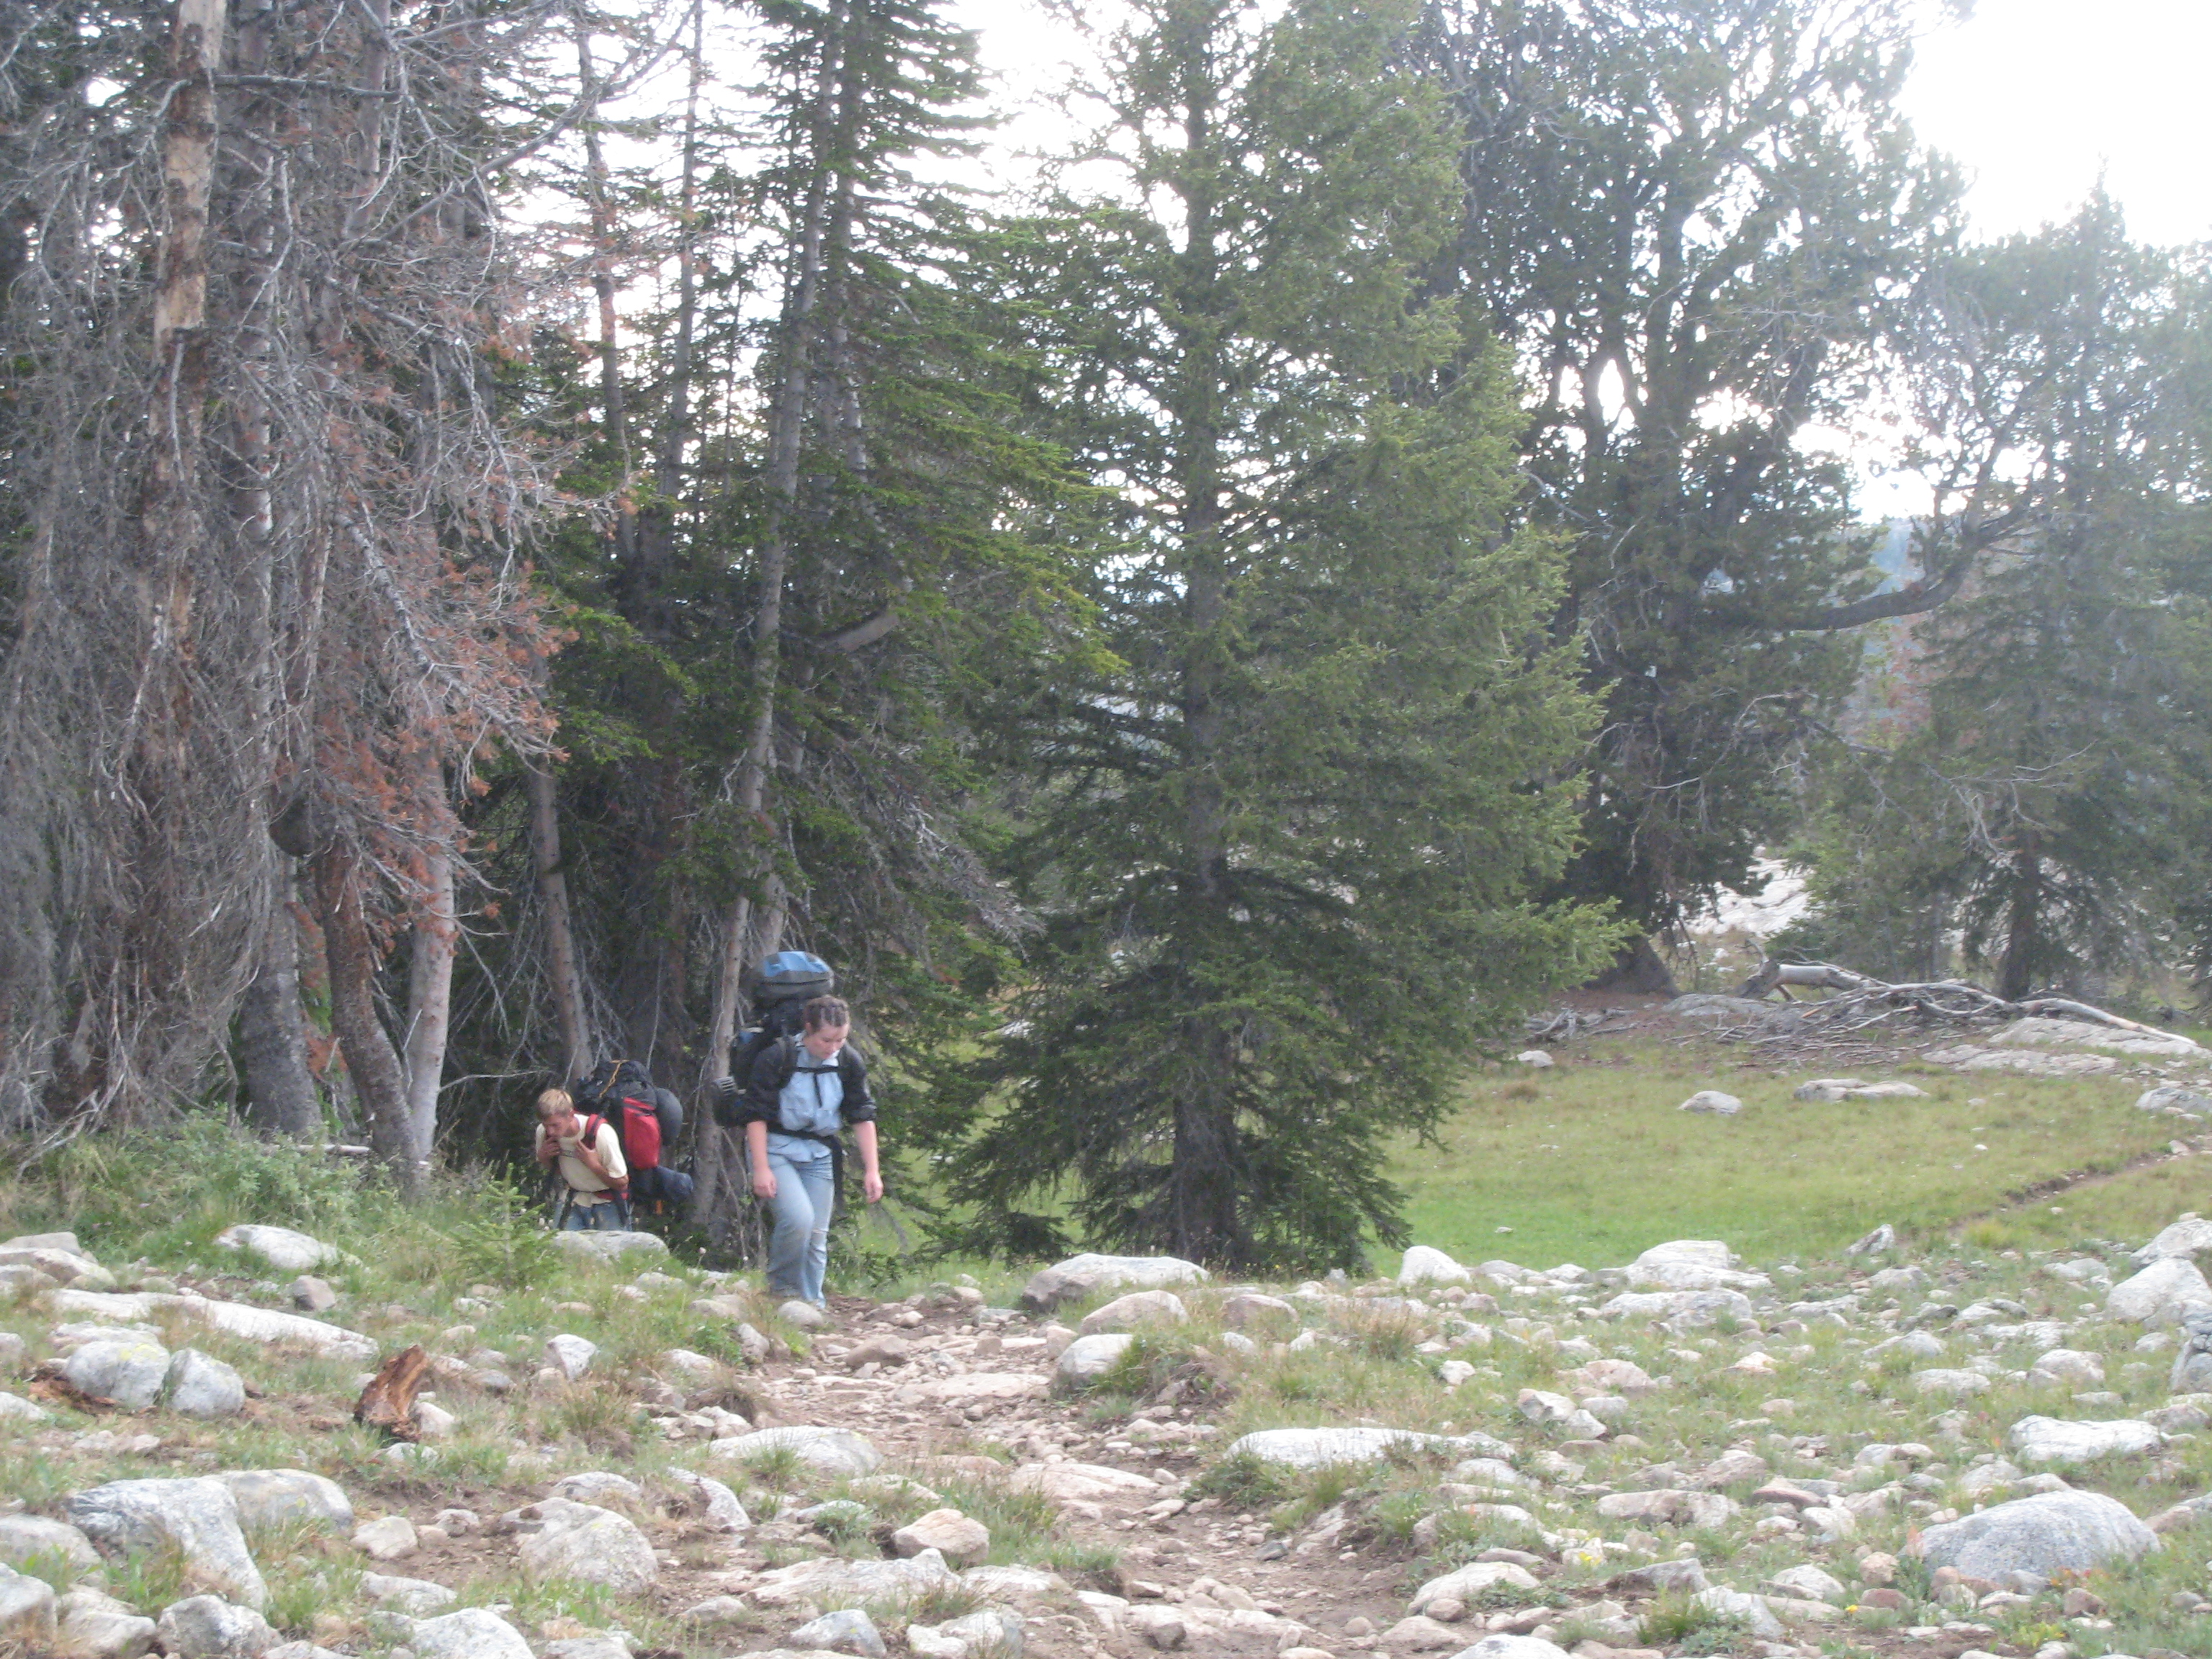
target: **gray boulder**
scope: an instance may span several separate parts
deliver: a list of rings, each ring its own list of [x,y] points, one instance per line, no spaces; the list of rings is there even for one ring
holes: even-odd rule
[[[134,1613],[126,1604],[100,1591],[82,1586],[57,1599],[52,1659],[138,1659],[151,1650],[157,1631],[156,1621]]]
[[[183,1415],[208,1419],[235,1415],[243,1410],[246,1396],[243,1380],[234,1368],[193,1348],[178,1350],[171,1358],[161,1392],[167,1408]]]
[[[2165,1443],[2165,1434],[2148,1423],[2132,1419],[2072,1421],[2032,1415],[2015,1423],[2008,1435],[2008,1443],[2015,1455],[2027,1462],[2081,1463],[2105,1456],[2141,1455],[2155,1449]]]
[[[172,1659],[255,1659],[279,1643],[277,1634],[256,1608],[235,1605],[216,1595],[203,1595],[179,1600],[163,1609],[157,1622],[157,1643]]]
[[[328,1478],[298,1469],[229,1470],[211,1477],[230,1490],[242,1525],[249,1530],[271,1529],[302,1521],[349,1533],[355,1523],[354,1510],[343,1490]]]
[[[147,1410],[158,1401],[171,1364],[172,1354],[157,1342],[128,1338],[121,1340],[94,1341],[79,1346],[64,1362],[62,1373],[70,1387],[94,1398],[111,1401],[125,1410]]]
[[[678,1489],[683,1506],[704,1522],[708,1529],[733,1534],[749,1531],[754,1523],[732,1489],[723,1482],[685,1469],[671,1468],[664,1475],[665,1481]]]
[[[862,1601],[903,1603],[932,1591],[950,1591],[962,1582],[935,1550],[926,1550],[911,1559],[848,1560],[836,1558],[817,1558],[762,1573],[748,1592],[757,1607],[811,1606],[818,1609],[833,1603]]]
[[[1636,1318],[1668,1321],[1680,1327],[1711,1325],[1724,1316],[1748,1323],[1756,1318],[1753,1303],[1741,1291],[1730,1289],[1699,1291],[1626,1291],[1613,1297],[1597,1309],[1600,1316],[1609,1318]]]
[[[1736,1115],[1743,1110],[1743,1103],[1740,1098],[1724,1091],[1709,1089],[1697,1091],[1681,1103],[1678,1109],[1685,1112],[1723,1115]]]
[[[2158,1537],[2119,1501],[2098,1492],[2068,1491],[2040,1493],[1992,1506],[1956,1521],[1927,1528],[1921,1535],[1921,1554],[1931,1570],[1950,1565],[1966,1577],[1995,1579],[2007,1571],[2021,1571],[2051,1577],[2066,1571],[2082,1572],[2135,1558],[2159,1547]]]
[[[1450,1284],[1472,1284],[1474,1274],[1440,1249],[1417,1244],[1407,1249],[1397,1280],[1402,1287],[1427,1283]]]
[[[405,1642],[419,1659],[535,1659],[527,1642],[515,1627],[491,1611],[474,1607],[432,1619],[415,1620]]]
[[[2132,1254],[2134,1261],[2146,1267],[2158,1261],[2169,1258],[2191,1259],[2212,1251],[2212,1221],[2204,1220],[2194,1212],[2185,1212],[2160,1231],[2149,1243]]]
[[[2212,1312],[2212,1285],[2191,1260],[2169,1255],[2159,1259],[2112,1288],[2106,1297],[2106,1310],[2113,1317],[2135,1321],[2154,1328],[2179,1325],[2192,1313]]]
[[[1062,1302],[1083,1298],[1113,1288],[1151,1289],[1208,1282],[1210,1275],[1205,1267],[1173,1257],[1121,1257],[1085,1253],[1041,1270],[1029,1280],[1019,1297],[1024,1307],[1034,1311],[1049,1310]]]
[[[863,1609],[842,1609],[822,1615],[792,1631],[785,1640],[793,1647],[866,1656],[866,1659],[886,1659],[887,1649],[872,1619]]]
[[[2141,1095],[2136,1103],[2138,1109],[2151,1113],[2178,1112],[2198,1118],[2212,1116],[2212,1093],[2179,1084],[2166,1084],[2152,1088]]]
[[[56,1596],[51,1585],[43,1580],[0,1565],[0,1645],[43,1655],[51,1646],[56,1629]]]
[[[649,1542],[632,1521],[611,1510],[555,1497],[526,1508],[520,1515],[538,1523],[538,1529],[523,1534],[519,1553],[524,1576],[534,1583],[558,1580],[600,1586],[619,1595],[643,1595],[657,1580],[658,1563]]]
[[[816,1473],[833,1478],[860,1476],[873,1473],[883,1461],[881,1453],[865,1437],[848,1430],[813,1426],[784,1426],[756,1431],[750,1433],[715,1440],[709,1447],[714,1455],[743,1461],[787,1448]]]
[[[28,1514],[0,1515],[0,1564],[40,1577],[42,1569],[59,1564],[76,1574],[100,1567],[101,1559],[84,1534],[76,1526]]]
[[[1132,1331],[1144,1327],[1185,1323],[1189,1316],[1183,1301],[1170,1291],[1151,1290],[1129,1293],[1108,1303],[1085,1317],[1079,1328],[1081,1335]]]
[[[1565,1650],[1547,1639],[1532,1635],[1499,1633],[1491,1635],[1461,1650],[1452,1659],[1569,1659]]]
[[[609,1264],[631,1254],[641,1253],[650,1255],[666,1255],[669,1249],[665,1240],[653,1233],[612,1230],[599,1231],[563,1231],[551,1235],[555,1246],[576,1257]]]
[[[1380,1462],[1401,1449],[1423,1450],[1456,1459],[1488,1456],[1510,1459],[1515,1453],[1509,1444],[1483,1433],[1449,1437],[1405,1430],[1364,1427],[1259,1430],[1242,1437],[1227,1447],[1224,1456],[1243,1456],[1293,1469],[1316,1469],[1336,1465],[1367,1464]]]
[[[381,1610],[415,1618],[432,1617],[451,1609],[459,1600],[458,1591],[428,1580],[364,1572],[359,1582],[361,1595]]]
[[[1024,1621],[1019,1613],[1003,1607],[988,1607],[946,1621],[938,1628],[941,1636],[963,1643],[969,1656],[988,1656],[988,1659],[1020,1659],[1024,1643]]]
[[[181,1556],[189,1581],[257,1610],[266,1604],[267,1588],[247,1548],[235,1499],[228,1486],[213,1478],[120,1480],[70,1495],[66,1504],[70,1517],[105,1553],[126,1554],[173,1549]]]
[[[1079,1390],[1090,1388],[1113,1369],[1136,1339],[1133,1334],[1120,1333],[1100,1333],[1079,1336],[1062,1351],[1055,1364],[1055,1383],[1063,1389]]]
[[[33,1401],[9,1392],[0,1391],[0,1422],[15,1422],[29,1424],[40,1424],[52,1421],[52,1414]]]
[[[217,1247],[251,1255],[276,1272],[297,1274],[341,1263],[343,1253],[307,1235],[287,1228],[255,1224],[240,1224],[225,1230],[213,1241]]]

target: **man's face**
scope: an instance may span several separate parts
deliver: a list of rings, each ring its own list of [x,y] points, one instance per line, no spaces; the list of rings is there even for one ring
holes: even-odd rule
[[[811,1028],[805,1033],[803,1041],[809,1053],[818,1061],[825,1061],[836,1055],[846,1042],[849,1028],[848,1024]]]
[[[543,1121],[549,1139],[558,1140],[573,1139],[580,1135],[580,1127],[573,1108],[566,1108],[546,1116]]]

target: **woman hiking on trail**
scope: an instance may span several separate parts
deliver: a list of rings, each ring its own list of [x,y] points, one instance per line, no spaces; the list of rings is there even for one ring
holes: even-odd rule
[[[765,1273],[769,1294],[823,1307],[828,1242],[842,1156],[840,1130],[850,1124],[860,1158],[865,1200],[873,1205],[884,1195],[878,1164],[875,1103],[869,1091],[865,1064],[848,1042],[850,1018],[848,1005],[833,995],[806,1001],[801,1011],[802,1030],[773,1042],[757,1056],[745,1083],[742,1112],[752,1189],[775,1215]]]

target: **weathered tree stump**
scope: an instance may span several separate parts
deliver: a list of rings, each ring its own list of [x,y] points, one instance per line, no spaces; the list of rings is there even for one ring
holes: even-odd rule
[[[354,1409],[354,1420],[363,1425],[383,1428],[397,1440],[413,1442],[418,1435],[414,1416],[415,1397],[428,1368],[428,1354],[421,1344],[412,1345],[388,1359],[362,1391]]]

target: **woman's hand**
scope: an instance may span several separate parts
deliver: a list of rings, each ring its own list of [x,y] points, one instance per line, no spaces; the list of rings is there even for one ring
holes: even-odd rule
[[[757,1168],[751,1180],[751,1188],[756,1196],[764,1201],[772,1201],[777,1194],[777,1182],[773,1171],[763,1165]]]
[[[884,1195],[884,1186],[879,1172],[872,1169],[864,1172],[862,1183],[864,1194],[866,1202],[872,1204],[879,1202]]]

